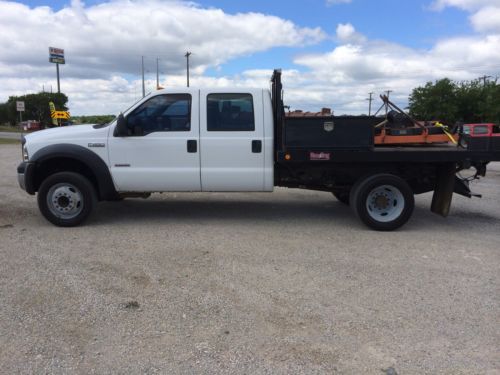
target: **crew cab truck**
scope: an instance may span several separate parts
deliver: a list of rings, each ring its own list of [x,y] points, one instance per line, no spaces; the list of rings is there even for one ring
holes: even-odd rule
[[[22,143],[23,161],[17,169],[20,186],[30,194],[36,194],[40,211],[47,220],[58,226],[76,226],[86,219],[98,201],[119,200],[128,197],[146,196],[154,192],[272,192],[275,186],[316,190],[330,192],[342,202],[349,205],[362,222],[376,230],[393,230],[408,222],[414,207],[414,194],[434,191],[432,211],[447,216],[453,192],[472,197],[467,181],[457,177],[456,173],[463,169],[476,168],[476,176],[484,176],[488,162],[500,159],[500,148],[477,150],[452,146],[432,146],[378,147],[374,145],[374,127],[381,119],[374,117],[307,117],[293,118],[285,116],[282,94],[281,71],[275,70],[271,80],[271,90],[255,89],[219,89],[171,88],[157,91],[145,97],[108,124],[77,126],[46,130],[24,136]],[[467,146],[474,144],[472,137]]]

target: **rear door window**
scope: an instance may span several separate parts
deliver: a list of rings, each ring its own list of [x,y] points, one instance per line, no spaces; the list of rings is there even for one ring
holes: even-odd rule
[[[255,125],[253,99],[251,94],[216,93],[207,95],[207,131],[255,131]]]

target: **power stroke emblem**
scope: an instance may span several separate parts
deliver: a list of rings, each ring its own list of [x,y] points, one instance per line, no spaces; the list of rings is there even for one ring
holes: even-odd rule
[[[105,147],[105,143],[88,143],[88,147],[91,148],[101,147]]]
[[[328,132],[330,132],[334,130],[334,122],[332,121],[327,121],[329,122],[324,122],[324,130]]]

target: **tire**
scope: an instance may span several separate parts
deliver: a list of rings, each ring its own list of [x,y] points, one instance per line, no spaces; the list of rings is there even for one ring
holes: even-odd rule
[[[338,201],[348,206],[349,205],[350,195],[349,197],[349,192],[332,192],[332,193]]]
[[[397,229],[406,223],[412,215],[414,208],[414,195],[412,190],[404,180],[394,175],[388,174],[377,174],[362,179],[358,181],[351,191],[350,197],[351,207],[358,218],[367,226],[378,231],[389,231]]]
[[[76,226],[83,222],[91,213],[97,202],[97,195],[94,187],[88,179],[81,175],[73,172],[60,172],[47,177],[42,183],[39,189],[37,199],[39,208],[43,216],[50,222],[57,226],[64,227],[69,227]]]

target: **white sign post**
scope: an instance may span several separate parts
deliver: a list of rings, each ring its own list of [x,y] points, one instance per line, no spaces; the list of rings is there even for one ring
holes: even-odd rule
[[[25,111],[25,102],[23,101],[17,101],[16,104],[16,108],[18,112],[22,112]]]
[[[25,102],[23,101],[16,101],[16,108],[19,113],[20,117],[20,124],[21,136],[23,131],[22,122],[22,112],[26,111],[25,110]]]
[[[60,87],[59,68],[59,64],[65,64],[64,49],[52,47],[49,47],[49,62],[54,63],[56,63],[57,82],[58,92],[59,94],[60,92]]]

